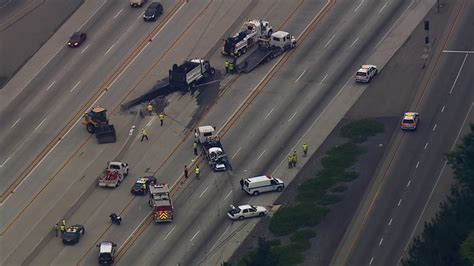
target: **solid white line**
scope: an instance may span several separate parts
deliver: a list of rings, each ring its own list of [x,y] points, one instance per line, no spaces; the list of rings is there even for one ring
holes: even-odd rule
[[[296,111],[290,118],[288,121],[289,122],[294,118],[297,113]]]
[[[266,151],[265,149],[258,157],[257,160],[259,160],[263,155]]]
[[[231,195],[232,191],[233,190],[229,191],[229,192],[224,199],[224,201]]]
[[[300,78],[304,75],[307,69],[305,69],[295,81],[294,83],[297,83]]]
[[[420,163],[419,160],[416,165],[416,168],[418,168]]]
[[[102,8],[103,6],[107,1],[108,0],[104,0],[104,1],[100,7],[95,10],[94,11],[88,18],[79,28],[79,30],[83,28],[86,23],[96,14],[98,10]]]
[[[444,50],[441,52],[446,53],[463,53],[470,54],[474,54],[474,51],[462,50]]]
[[[432,130],[433,131],[435,131],[437,127],[437,124],[435,124]]]
[[[411,180],[409,180],[406,186],[407,187],[409,187],[411,183]]]
[[[167,234],[164,238],[164,240],[168,240],[167,239],[174,230],[175,230],[176,226],[174,226]]]
[[[231,227],[233,225],[229,225],[226,229],[216,241],[215,243],[208,252],[208,254],[213,250],[220,240],[227,232]]]
[[[81,52],[82,55],[86,50],[87,50],[90,45],[89,43]]]
[[[402,201],[402,199],[400,199],[397,205],[398,206],[400,206]]]
[[[122,13],[123,9],[122,9],[118,11],[114,17],[114,20],[116,18]]]
[[[198,230],[191,239],[190,242],[192,242],[196,236],[201,232]]]
[[[80,83],[82,81],[78,81],[74,87],[69,91],[72,92],[77,88],[77,87]]]
[[[42,120],[41,123],[37,126],[36,127],[34,130],[35,132],[40,126],[41,128],[41,125],[45,122],[46,118]]]
[[[235,159],[233,158],[238,154],[241,149],[241,147],[239,147],[239,148],[236,152],[231,158],[231,159]]]
[[[384,10],[387,5],[387,3],[385,3],[381,9],[379,10],[379,14],[380,13]]]
[[[388,224],[388,226],[391,226],[392,222],[393,219],[391,218]]]
[[[420,214],[416,224],[415,225],[413,229],[409,239],[408,239],[404,249],[404,253],[408,248],[409,244],[411,243],[411,239],[413,239],[414,235],[419,224],[433,195],[436,188],[442,175],[447,164],[447,160],[445,160],[442,168],[433,187],[421,213]],[[460,136],[460,135],[469,115],[474,104],[474,102],[472,102],[470,107],[458,132],[457,136],[452,145],[450,151],[452,151],[456,145],[457,141]],[[401,257],[399,260],[400,261]]]
[[[333,35],[329,40],[324,47],[325,48],[327,48],[330,43],[335,37],[335,35]]]
[[[369,265],[371,265],[374,259],[373,256],[370,260]]]
[[[429,143],[427,142],[424,147],[424,149],[427,149]]]
[[[117,253],[120,252],[120,251],[124,244],[128,242],[131,237],[135,235],[136,231],[141,227],[149,216],[150,214],[151,216],[151,211],[149,211],[144,217],[142,220],[139,224],[127,238],[123,243],[122,241],[122,245],[118,248]]]
[[[358,10],[364,2],[364,0],[361,0],[361,1],[357,7],[355,8],[354,13],[358,11]]]
[[[150,125],[151,127],[151,125],[156,118],[156,116],[153,116],[151,120],[147,123],[145,127],[148,128]]]
[[[383,242],[383,237],[382,237],[379,242],[379,247]]]
[[[174,18],[185,5],[183,3],[179,8],[174,14],[161,28],[151,39],[154,40],[155,38],[162,30],[166,28],[167,24],[171,22],[172,18]]]
[[[206,187],[203,192],[199,195],[199,197],[200,199],[203,195],[208,189],[208,187]]]
[[[13,124],[10,128],[13,128],[21,119],[22,118],[18,118]]]
[[[46,90],[49,90],[55,83],[55,81],[53,81],[47,88]]]
[[[356,42],[357,44],[358,38],[359,37],[357,37],[350,46],[351,47],[353,47],[355,44]]]
[[[328,76],[328,75],[327,73],[319,83],[320,86],[325,80]]]
[[[457,82],[457,81],[462,70],[466,60],[468,56],[468,54],[466,54],[459,70],[452,86],[449,93],[451,95]]]
[[[105,53],[104,55],[107,55],[110,51],[115,45],[114,43]]]
[[[441,110],[441,112],[444,112],[445,108],[445,106],[443,106]]]
[[[2,167],[8,162],[11,157],[10,155],[0,166],[1,167]]]
[[[270,111],[265,117],[264,119],[265,121],[272,112],[273,112],[274,108],[274,106]]]
[[[399,21],[404,15],[411,7],[415,1],[416,0],[412,0],[412,1],[404,11],[398,18],[395,22],[385,34],[382,38],[377,44],[374,48],[375,51],[378,47],[385,39],[388,35],[395,27],[399,22]]]

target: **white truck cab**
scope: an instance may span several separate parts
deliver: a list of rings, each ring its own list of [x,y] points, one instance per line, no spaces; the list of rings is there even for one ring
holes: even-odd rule
[[[213,126],[207,125],[205,126],[201,126],[196,129],[195,130],[195,138],[199,143],[203,143],[209,140],[209,138],[214,137],[215,128]]]
[[[242,189],[249,194],[256,196],[264,192],[276,191],[281,192],[284,188],[284,182],[280,179],[265,175],[260,176],[243,179]]]
[[[278,31],[272,34],[269,42],[270,46],[278,47],[282,48],[289,47],[294,48],[296,45],[296,38],[289,33],[284,31]]]
[[[128,163],[118,162],[108,162],[107,166],[107,170],[116,170],[118,173],[124,175],[122,176],[127,176],[129,171],[129,168]]]

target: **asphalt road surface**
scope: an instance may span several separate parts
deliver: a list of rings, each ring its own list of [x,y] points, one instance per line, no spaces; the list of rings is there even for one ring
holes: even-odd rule
[[[250,202],[271,207],[276,194],[269,194],[254,198],[244,195],[238,188],[238,180],[246,176],[272,173],[290,183],[297,169],[285,169],[286,155],[305,141],[316,149],[367,86],[353,83],[353,71],[367,60],[382,67],[399,47],[382,50],[386,35],[412,4],[374,1],[312,2],[294,2],[216,1],[164,2],[165,14],[156,24],[142,22],[140,9],[130,9],[124,2],[104,1],[84,4],[52,39],[57,45],[23,83],[12,78],[1,101],[9,103],[0,110],[0,120],[4,126],[0,140],[5,148],[2,160],[2,188],[15,184],[2,199],[1,240],[2,264],[96,264],[97,241],[108,239],[118,244],[119,251],[117,259],[119,264],[185,264],[206,263],[220,239],[245,233],[239,230],[249,222],[233,223],[224,216],[229,205]],[[210,53],[211,62],[222,71],[223,58],[219,53],[219,43],[229,29],[237,30],[242,20],[247,17],[269,19],[275,27],[287,30],[298,37],[299,47],[245,76],[218,76],[217,82],[200,89],[196,96],[171,94],[162,105],[166,116],[164,127],[159,126],[154,115],[139,120],[133,111],[118,111],[120,103],[150,89],[160,79],[165,78],[170,65],[190,57],[201,57]],[[172,184],[175,203],[175,222],[162,225],[152,225],[146,198],[129,196],[129,189],[137,176],[155,174],[160,182]],[[233,168],[232,172],[215,174],[192,154],[191,127],[205,124],[216,125]],[[97,104],[106,107],[117,129],[119,141],[114,144],[98,146],[78,122],[82,112]],[[96,189],[96,180],[106,163],[113,159],[127,161],[131,166],[130,175],[120,187],[110,190]],[[85,224],[86,234],[75,247],[64,247],[52,232],[52,226],[63,217],[69,223]],[[68,32],[84,27],[90,35],[83,47],[73,50],[63,47]],[[183,182],[182,169],[186,165],[200,164],[202,171],[201,179]],[[149,128],[150,136],[149,142],[140,142],[138,133],[128,134],[132,125]],[[112,226],[107,216],[112,212],[120,213],[125,220],[121,226]],[[15,84],[22,84],[18,93],[7,89]],[[75,21],[70,30],[64,29],[71,21]],[[224,259],[213,257],[212,264]],[[46,56],[49,51],[39,51]]]
[[[435,53],[432,62],[432,69],[428,70],[427,79],[420,87],[418,95],[408,111],[418,111],[421,116],[420,127],[414,132],[401,132],[395,137],[386,160],[389,168],[382,168],[382,183],[369,191],[377,191],[376,198],[370,193],[365,203],[371,206],[360,213],[356,224],[350,232],[354,232],[355,238],[347,237],[341,245],[349,249],[340,248],[340,257],[333,260],[334,264],[367,265],[397,265],[404,254],[416,230],[422,231],[423,221],[420,222],[421,216],[437,185],[442,174],[447,168],[444,154],[451,150],[460,137],[461,129],[474,121],[473,112],[474,93],[471,87],[474,62],[471,54],[474,47],[474,38],[463,33],[473,23],[474,17],[471,11],[474,7],[470,1],[459,1],[449,27],[447,42],[441,44]]]

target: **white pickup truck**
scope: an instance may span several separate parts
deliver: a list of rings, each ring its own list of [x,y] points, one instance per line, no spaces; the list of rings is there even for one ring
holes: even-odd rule
[[[98,183],[99,186],[104,187],[112,187],[114,188],[120,185],[124,178],[128,175],[129,169],[128,163],[118,162],[108,162],[107,167],[103,173],[99,178]]]

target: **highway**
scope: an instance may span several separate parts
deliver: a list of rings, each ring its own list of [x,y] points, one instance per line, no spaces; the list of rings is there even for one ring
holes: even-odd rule
[[[143,25],[139,11],[119,2],[103,1],[103,5],[91,6],[83,5],[75,15],[81,12],[88,13],[83,24],[89,35],[88,41],[79,49],[71,50],[61,46],[17,93],[8,89],[16,80],[6,85],[2,100],[9,103],[0,109],[2,154],[1,181],[6,193],[2,198],[1,240],[2,264],[13,265],[22,263],[64,265],[64,264],[96,264],[96,242],[107,239],[119,244],[118,264],[178,264],[218,263],[226,257],[215,256],[215,249],[227,244],[224,240],[243,233],[242,228],[257,221],[231,222],[225,216],[229,205],[249,202],[270,207],[278,194],[273,193],[254,198],[246,196],[237,188],[239,178],[270,172],[289,183],[298,168],[290,170],[285,167],[287,153],[306,140],[315,150],[361,94],[366,86],[353,83],[353,71],[368,59],[382,69],[398,47],[382,50],[383,42],[394,24],[404,17],[413,2],[347,1],[309,2],[305,1],[276,3],[251,1],[232,3],[225,1],[164,2],[165,15],[157,23]],[[218,72],[218,83],[203,87],[196,96],[171,94],[162,107],[167,116],[164,127],[160,127],[153,115],[138,120],[135,111],[119,111],[119,104],[153,87],[157,80],[165,77],[170,66],[187,58],[209,55],[213,64],[221,71],[220,40],[229,29],[236,31],[245,17],[269,19],[274,26],[297,35],[299,43],[296,49],[246,75],[225,77]],[[156,226],[151,222],[146,198],[129,196],[129,189],[138,176],[154,174],[160,182],[172,183],[175,202],[175,222]],[[193,158],[191,131],[193,126],[211,124],[217,126],[234,171],[219,174],[213,173],[200,158]],[[117,129],[119,143],[98,146],[78,121],[83,111],[97,104],[106,107]],[[130,175],[120,187],[108,191],[96,188],[96,180],[106,163],[113,159],[127,161],[131,166]],[[52,233],[52,225],[64,216],[69,223],[85,224],[86,234],[75,247],[64,247]],[[185,164],[193,166],[199,164],[202,170],[202,178],[183,181],[182,169]],[[137,134],[127,135],[132,124],[150,129],[150,142],[139,142]],[[124,224],[113,227],[107,217],[112,211],[124,216]]]
[[[333,261],[335,265],[343,264],[356,265],[397,265],[401,257],[405,255],[410,242],[415,234],[422,231],[424,220],[431,217],[422,217],[437,185],[447,183],[439,179],[448,169],[444,154],[450,151],[461,136],[461,130],[467,125],[474,122],[474,93],[471,87],[474,61],[470,53],[474,47],[474,38],[465,36],[464,32],[474,19],[472,12],[465,12],[457,10],[472,10],[474,6],[470,1],[459,1],[453,16],[456,15],[454,23],[449,26],[450,31],[446,42],[438,47],[431,63],[432,67],[428,72],[427,81],[422,83],[416,97],[410,107],[410,111],[418,111],[421,116],[420,128],[415,132],[398,132],[391,145],[389,154],[383,163],[388,164],[388,168],[383,168],[379,174],[381,182],[368,189],[371,193],[361,205],[369,208],[363,208],[354,219],[354,225],[347,235]],[[448,193],[448,188],[439,188]]]

